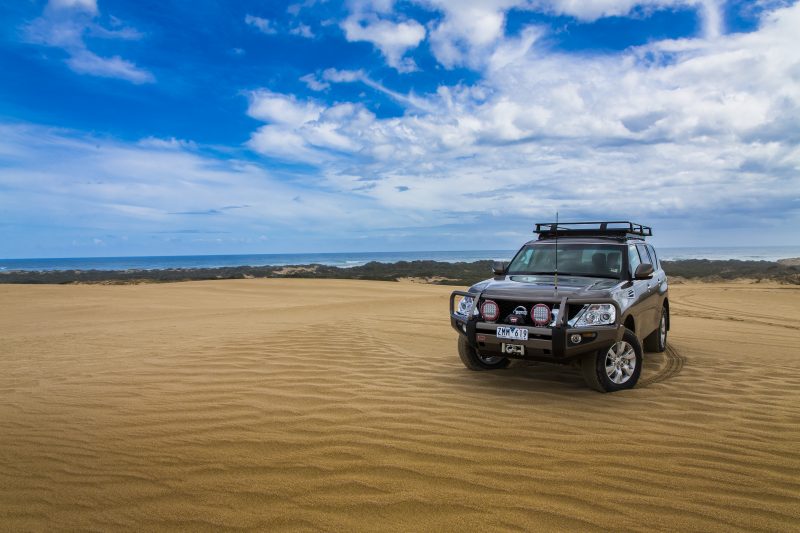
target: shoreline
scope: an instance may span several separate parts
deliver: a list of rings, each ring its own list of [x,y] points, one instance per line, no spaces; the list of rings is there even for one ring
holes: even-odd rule
[[[492,261],[488,260],[469,262],[445,262],[429,260],[416,260],[387,263],[373,261],[362,265],[342,267],[314,263],[297,265],[154,269],[26,271],[22,270],[0,271],[0,284],[121,284],[162,283],[205,280],[270,278],[353,279],[383,281],[411,280],[415,282],[444,285],[468,286],[491,276]],[[756,282],[769,281],[800,286],[800,258],[788,258],[776,261],[726,260],[693,259],[673,261],[662,261],[665,271],[677,282],[682,279],[712,282],[748,279]]]

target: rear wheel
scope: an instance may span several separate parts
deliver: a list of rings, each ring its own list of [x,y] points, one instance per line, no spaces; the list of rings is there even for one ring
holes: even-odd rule
[[[588,386],[600,392],[613,392],[633,388],[637,383],[641,373],[642,363],[642,351],[640,343],[632,331],[625,329],[622,339],[607,349],[602,349],[592,354],[585,356],[581,362],[582,373]]]
[[[500,356],[485,356],[478,353],[477,350],[470,346],[465,336],[459,334],[458,343],[458,351],[460,359],[467,368],[471,370],[486,370],[501,369],[507,367],[511,361],[508,358]]]
[[[644,342],[644,347],[647,352],[652,352],[661,353],[665,351],[666,347],[668,330],[667,326],[668,322],[668,312],[666,306],[663,306],[661,312],[658,328],[647,337]]]

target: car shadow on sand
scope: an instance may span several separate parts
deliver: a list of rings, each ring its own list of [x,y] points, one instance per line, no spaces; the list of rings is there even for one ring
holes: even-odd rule
[[[581,392],[588,394],[598,394],[586,386],[578,366],[550,364],[542,362],[518,360],[514,360],[508,368],[501,370],[477,372],[465,370],[455,375],[441,376],[449,383],[473,388],[477,387],[484,391],[513,392],[534,392],[538,393],[573,394]],[[665,382],[679,375],[687,360],[677,348],[670,344],[664,353],[645,353],[642,376],[634,389],[630,392],[643,389],[655,384]]]

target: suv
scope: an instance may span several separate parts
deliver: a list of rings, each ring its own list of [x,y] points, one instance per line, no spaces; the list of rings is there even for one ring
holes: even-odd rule
[[[450,298],[451,325],[459,332],[458,351],[463,364],[472,371],[506,368],[511,358],[579,365],[588,385],[601,393],[633,388],[641,375],[643,350],[660,353],[665,350],[670,323],[667,279],[653,247],[644,238],[652,235],[652,228],[630,222],[583,222],[578,223],[541,223],[536,225],[537,240],[526,243],[509,263],[494,262],[494,278],[475,284],[466,291],[454,291]]]

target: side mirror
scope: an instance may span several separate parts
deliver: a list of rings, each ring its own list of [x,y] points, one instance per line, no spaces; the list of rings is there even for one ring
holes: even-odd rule
[[[639,280],[649,279],[652,278],[654,271],[653,265],[649,263],[641,263],[636,269],[634,275],[634,279]]]
[[[492,268],[493,272],[495,276],[505,276],[508,266],[508,262],[498,261],[494,261]]]

